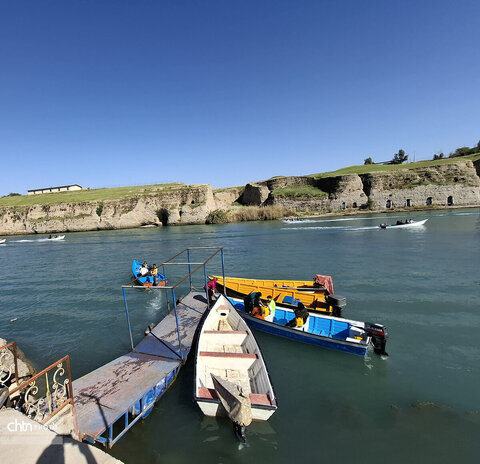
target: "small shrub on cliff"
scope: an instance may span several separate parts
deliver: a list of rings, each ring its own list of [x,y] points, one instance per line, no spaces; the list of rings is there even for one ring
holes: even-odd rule
[[[218,209],[209,213],[206,219],[206,224],[223,224],[229,222],[228,219],[228,212],[223,210]]]
[[[96,214],[100,217],[102,213],[103,209],[103,203],[100,203],[96,209]]]
[[[369,165],[373,164],[373,161],[371,157],[369,157],[364,160],[364,165]]]

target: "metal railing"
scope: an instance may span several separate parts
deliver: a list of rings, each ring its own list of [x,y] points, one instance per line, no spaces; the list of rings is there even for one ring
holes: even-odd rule
[[[14,383],[14,382],[18,382],[19,377],[18,372],[18,363],[17,346],[15,341],[14,341],[0,347],[0,387],[5,387]],[[11,358],[13,355],[13,363]]]
[[[220,253],[221,257],[222,275],[225,282],[224,254],[223,247],[190,247],[183,250],[164,262],[160,264],[159,268],[161,267],[164,275],[167,276],[166,269],[169,266],[188,266],[188,273],[182,277],[175,283],[171,285],[159,286],[149,286],[148,290],[156,289],[166,291],[167,304],[169,304],[168,297],[168,293],[170,290],[173,303],[173,309],[175,317],[178,342],[180,351],[179,356],[184,363],[186,359],[183,353],[179,326],[176,308],[176,298],[175,289],[189,278],[189,287],[191,292],[193,288],[192,276],[197,272],[203,268],[204,286],[208,308],[210,303],[207,286],[208,281],[206,269],[206,265],[216,256]],[[129,284],[122,286],[123,295],[130,340],[132,351],[135,351],[134,347],[130,317],[125,290],[132,288],[146,288],[143,286]],[[210,250],[217,250],[207,257],[203,262],[191,262],[191,252],[197,250]],[[187,262],[174,262],[175,259],[186,254]],[[192,271],[192,266],[196,266]]]
[[[10,397],[23,411],[28,417],[42,424],[46,423],[66,407],[69,403],[74,411],[74,401],[70,365],[70,357],[67,355],[43,370],[17,386],[10,391]],[[39,394],[40,389],[44,391]],[[76,430],[76,422],[74,426]]]

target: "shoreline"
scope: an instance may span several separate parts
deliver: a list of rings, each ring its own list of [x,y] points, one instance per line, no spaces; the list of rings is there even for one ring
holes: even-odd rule
[[[480,205],[451,205],[453,206],[433,207],[422,207],[398,208],[386,210],[351,210],[344,212],[339,211],[320,213],[289,215],[271,219],[258,219],[238,221],[228,221],[221,224],[230,224],[244,222],[265,221],[270,220],[274,221],[286,218],[310,219],[314,218],[335,217],[352,217],[375,214],[384,215],[398,214],[409,215],[405,213],[415,213],[420,212],[447,211],[463,209],[479,209]],[[65,234],[89,232],[99,232],[117,230],[129,230],[150,228],[171,227],[181,227],[195,225],[220,225],[218,224],[211,224],[204,222],[198,222],[194,223],[177,223],[164,226],[161,224],[143,224],[132,227],[121,227],[100,229],[96,228],[90,228],[83,230],[70,230],[52,229],[44,232],[4,233],[0,234],[0,237],[17,237],[53,234]]]

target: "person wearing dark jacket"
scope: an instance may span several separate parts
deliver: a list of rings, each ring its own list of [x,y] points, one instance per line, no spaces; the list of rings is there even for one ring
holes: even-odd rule
[[[302,327],[306,322],[309,316],[308,310],[307,310],[302,302],[299,302],[296,309],[294,311],[294,318],[287,322],[286,326],[289,327]]]
[[[251,314],[254,309],[255,308],[259,308],[261,304],[260,299],[263,293],[259,292],[251,292],[251,293],[247,295],[244,299],[244,303],[245,311],[247,314]]]

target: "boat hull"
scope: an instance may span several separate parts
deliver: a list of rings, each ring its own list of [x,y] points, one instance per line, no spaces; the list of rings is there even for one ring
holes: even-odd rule
[[[255,317],[245,313],[242,302],[232,300],[232,302],[241,316],[251,328],[299,342],[305,343],[361,356],[365,356],[367,352],[370,341],[370,337],[361,342],[352,338],[343,340],[338,338],[311,333],[302,329],[289,327]],[[337,321],[341,323],[349,325],[353,322],[361,326],[363,322],[345,320],[318,315],[310,314],[310,317],[315,317]],[[277,306],[277,311],[284,309]]]
[[[215,399],[210,400],[200,399],[197,397],[196,401],[204,415],[211,417],[228,417],[228,416],[224,408],[221,404],[219,400]],[[266,421],[272,416],[276,409],[270,408],[266,408],[264,409],[257,406],[252,405],[251,411],[252,413],[252,419],[256,421]]]
[[[386,224],[381,224],[379,227],[383,229],[392,228],[410,228],[422,226],[426,223],[428,219],[424,219],[426,220],[416,221],[411,223],[403,224],[390,224],[392,225]]]
[[[260,349],[251,330],[230,301],[220,294],[214,307],[206,312],[200,324],[196,352],[194,380],[194,399],[205,415],[215,417],[228,417],[228,413],[220,399],[211,376],[218,376],[240,388],[243,395],[250,397],[252,419],[260,421],[268,420],[277,408],[276,396]]]
[[[149,276],[140,277],[138,276],[140,268],[142,264],[140,261],[134,259],[132,263],[132,272],[135,279],[138,284],[145,287],[160,286],[165,286],[167,283],[167,278],[162,274],[158,273],[157,278],[157,282],[155,286],[155,281],[153,276],[147,275]]]
[[[217,287],[220,292],[226,291],[227,296],[238,298],[243,298],[251,292],[261,292],[264,299],[270,294],[274,300],[284,306],[292,309],[296,307],[300,300],[309,310],[313,310],[321,313],[332,314],[334,309],[327,301],[327,295],[324,289],[314,289],[311,281],[263,280],[226,277],[226,288],[224,288],[222,276],[210,276],[210,278],[217,278]]]

